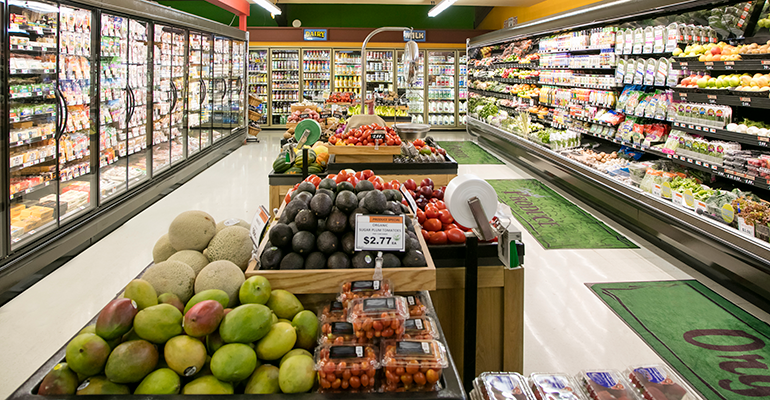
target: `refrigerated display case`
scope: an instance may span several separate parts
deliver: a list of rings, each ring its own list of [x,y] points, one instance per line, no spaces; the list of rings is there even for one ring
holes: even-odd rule
[[[302,51],[302,76],[303,98],[308,98],[314,101],[323,101],[324,97],[324,92],[328,93],[331,89],[331,49],[322,49],[318,50],[314,49],[306,49]]]
[[[186,30],[166,25],[154,24],[154,65],[153,78],[154,82],[153,95],[153,135],[152,168],[154,174],[159,173],[185,158],[185,141],[184,116],[186,93],[186,87],[185,83],[187,35]]]
[[[457,110],[457,126],[466,126],[466,119],[468,103],[468,65],[468,59],[466,51],[458,51],[458,60],[457,89],[458,93]]]
[[[393,73],[393,51],[381,51],[367,51],[367,63],[366,72],[367,92],[376,90],[381,92],[388,91],[393,91],[394,87]]]
[[[403,67],[404,57],[404,51],[397,51],[398,75],[397,89],[399,96],[403,96],[407,99],[408,113],[412,118],[412,122],[421,124],[428,122],[425,112],[426,97],[425,92],[424,77],[425,71],[424,67],[425,63],[425,53],[422,49],[419,53],[418,67],[415,82],[411,85],[407,85]]]
[[[188,84],[187,125],[188,157],[211,145],[212,102],[212,47],[213,35],[190,31],[189,36]]]
[[[273,125],[285,125],[287,117],[290,113],[292,103],[300,101],[299,95],[300,85],[300,64],[299,49],[273,49],[271,52],[271,116]]]
[[[456,51],[432,51],[428,50],[428,74],[427,78],[428,102],[428,124],[435,126],[446,126],[451,127],[455,126],[456,94],[455,82],[456,62]]]
[[[228,136],[230,132],[230,93],[231,61],[231,56],[232,44],[229,38],[216,36],[214,38],[214,78],[213,85],[214,89],[213,94],[213,139],[214,143]]]
[[[360,99],[361,91],[360,85],[361,61],[361,52],[353,50],[335,50],[334,54],[334,83],[333,90],[339,92],[350,92],[355,93]]]
[[[262,116],[258,122],[261,125],[267,125],[268,121],[267,103],[269,98],[268,59],[268,49],[249,49],[248,89],[250,94],[254,94],[263,102],[265,109]]]
[[[231,56],[230,60],[231,64],[228,86],[229,108],[227,108],[228,113],[225,114],[225,124],[229,126],[228,136],[241,129],[245,129],[246,125],[245,115],[247,90],[245,89],[246,83],[244,78],[246,70],[247,56],[247,49],[246,42],[238,40],[231,40]]]

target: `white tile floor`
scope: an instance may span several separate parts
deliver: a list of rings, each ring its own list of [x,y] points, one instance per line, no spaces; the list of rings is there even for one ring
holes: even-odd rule
[[[0,398],[6,397],[62,346],[149,263],[154,242],[164,233],[172,219],[181,211],[195,209],[207,211],[218,220],[236,217],[250,221],[258,206],[268,202],[267,176],[279,146],[279,134],[266,131],[260,135],[261,143],[244,146],[141,213],[0,309]],[[685,279],[694,277],[763,320],[770,321],[770,316],[710,281],[625,229],[561,191],[557,191],[588,211],[639,245],[641,249],[625,250],[545,250],[521,226],[526,247],[525,340],[525,372],[562,372],[575,373],[582,369],[599,368],[623,369],[628,365],[660,361],[657,355],[583,285],[588,282]],[[508,165],[460,166],[460,173],[472,173],[486,179],[509,179],[532,178],[518,167]],[[438,140],[469,140],[463,132],[435,133]]]

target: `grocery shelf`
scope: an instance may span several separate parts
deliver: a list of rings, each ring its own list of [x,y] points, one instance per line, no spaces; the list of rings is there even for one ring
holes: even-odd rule
[[[569,53],[574,53],[578,54],[589,53],[601,53],[602,50],[613,50],[615,47],[602,47],[598,48],[584,47],[586,48],[574,49],[562,49],[547,51],[538,51],[539,54],[546,54]]]
[[[671,64],[671,68],[677,70],[683,70],[681,69],[700,71],[714,70],[715,71],[759,71],[770,70],[770,60],[747,60],[725,61],[676,61],[675,57],[675,61]]]
[[[469,88],[468,90],[474,93],[480,94],[482,95],[496,97],[502,99],[514,100],[515,99],[528,99],[526,98],[520,97],[516,95],[502,93],[477,89]],[[532,98],[527,100],[533,100]]]
[[[45,119],[54,115],[56,111],[54,111],[46,113],[33,115],[22,117],[11,117],[9,118],[9,122],[14,123],[22,122],[26,122],[38,120]]]
[[[9,99],[35,99],[44,98],[55,95],[55,91],[42,91],[38,92],[14,93],[10,93]]]
[[[24,195],[33,193],[40,190],[50,186],[52,182],[56,182],[54,180],[50,180],[43,183],[36,185],[24,190],[14,193],[13,192],[10,196],[10,200],[21,197]]]
[[[601,66],[582,67],[560,66],[539,66],[538,69],[546,71],[549,70],[608,70],[615,69],[615,66],[607,65],[599,65]]]
[[[55,69],[9,69],[10,75],[39,75],[54,74],[56,73]]]
[[[13,167],[10,168],[10,171],[13,172],[21,170],[39,164],[47,162],[52,161],[57,157],[55,156],[48,156],[44,158],[32,161]]]
[[[539,81],[536,79],[527,79],[509,78],[495,77],[491,77],[493,80],[504,83],[525,84],[539,84]],[[486,79],[490,79],[488,78],[483,78]]]
[[[734,106],[748,107],[755,108],[770,109],[770,98],[766,97],[749,97],[727,94],[713,94],[694,92],[682,92],[675,89],[674,100],[701,103],[716,104]]]
[[[50,135],[45,135],[20,141],[12,142],[10,143],[10,147],[12,148],[20,146],[27,145],[53,138],[55,136],[52,134]]]
[[[735,132],[715,128],[677,122],[673,122],[672,124],[674,128],[681,130],[685,132],[704,136],[751,145],[763,147],[770,147],[770,137],[766,137]]]
[[[577,88],[584,88],[606,90],[614,90],[623,88],[625,86],[611,85],[590,85],[571,83],[570,84],[564,83],[552,83],[538,82],[539,85],[548,86],[572,87]]]

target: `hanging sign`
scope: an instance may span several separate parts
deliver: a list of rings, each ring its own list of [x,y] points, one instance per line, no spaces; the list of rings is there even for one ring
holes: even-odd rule
[[[327,29],[304,29],[303,37],[305,41],[327,41]]]
[[[411,36],[409,31],[404,31],[403,35],[404,37],[404,41],[407,41],[412,40],[416,42],[425,42],[426,40],[426,31],[424,30],[411,30]]]

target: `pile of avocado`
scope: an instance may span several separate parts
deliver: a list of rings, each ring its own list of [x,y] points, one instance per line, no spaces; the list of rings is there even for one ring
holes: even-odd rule
[[[260,257],[260,269],[279,269],[283,270],[316,269],[375,268],[376,252],[354,251],[355,242],[355,220],[357,214],[403,215],[407,207],[402,205],[402,194],[397,190],[376,190],[370,181],[360,181],[355,187],[349,182],[338,183],[329,178],[321,180],[317,188],[310,182],[302,182],[291,195],[291,200],[285,207],[277,222],[268,232],[269,242]],[[407,235],[404,252],[383,252],[383,268],[412,267],[424,267],[426,263],[410,217],[405,219]]]

